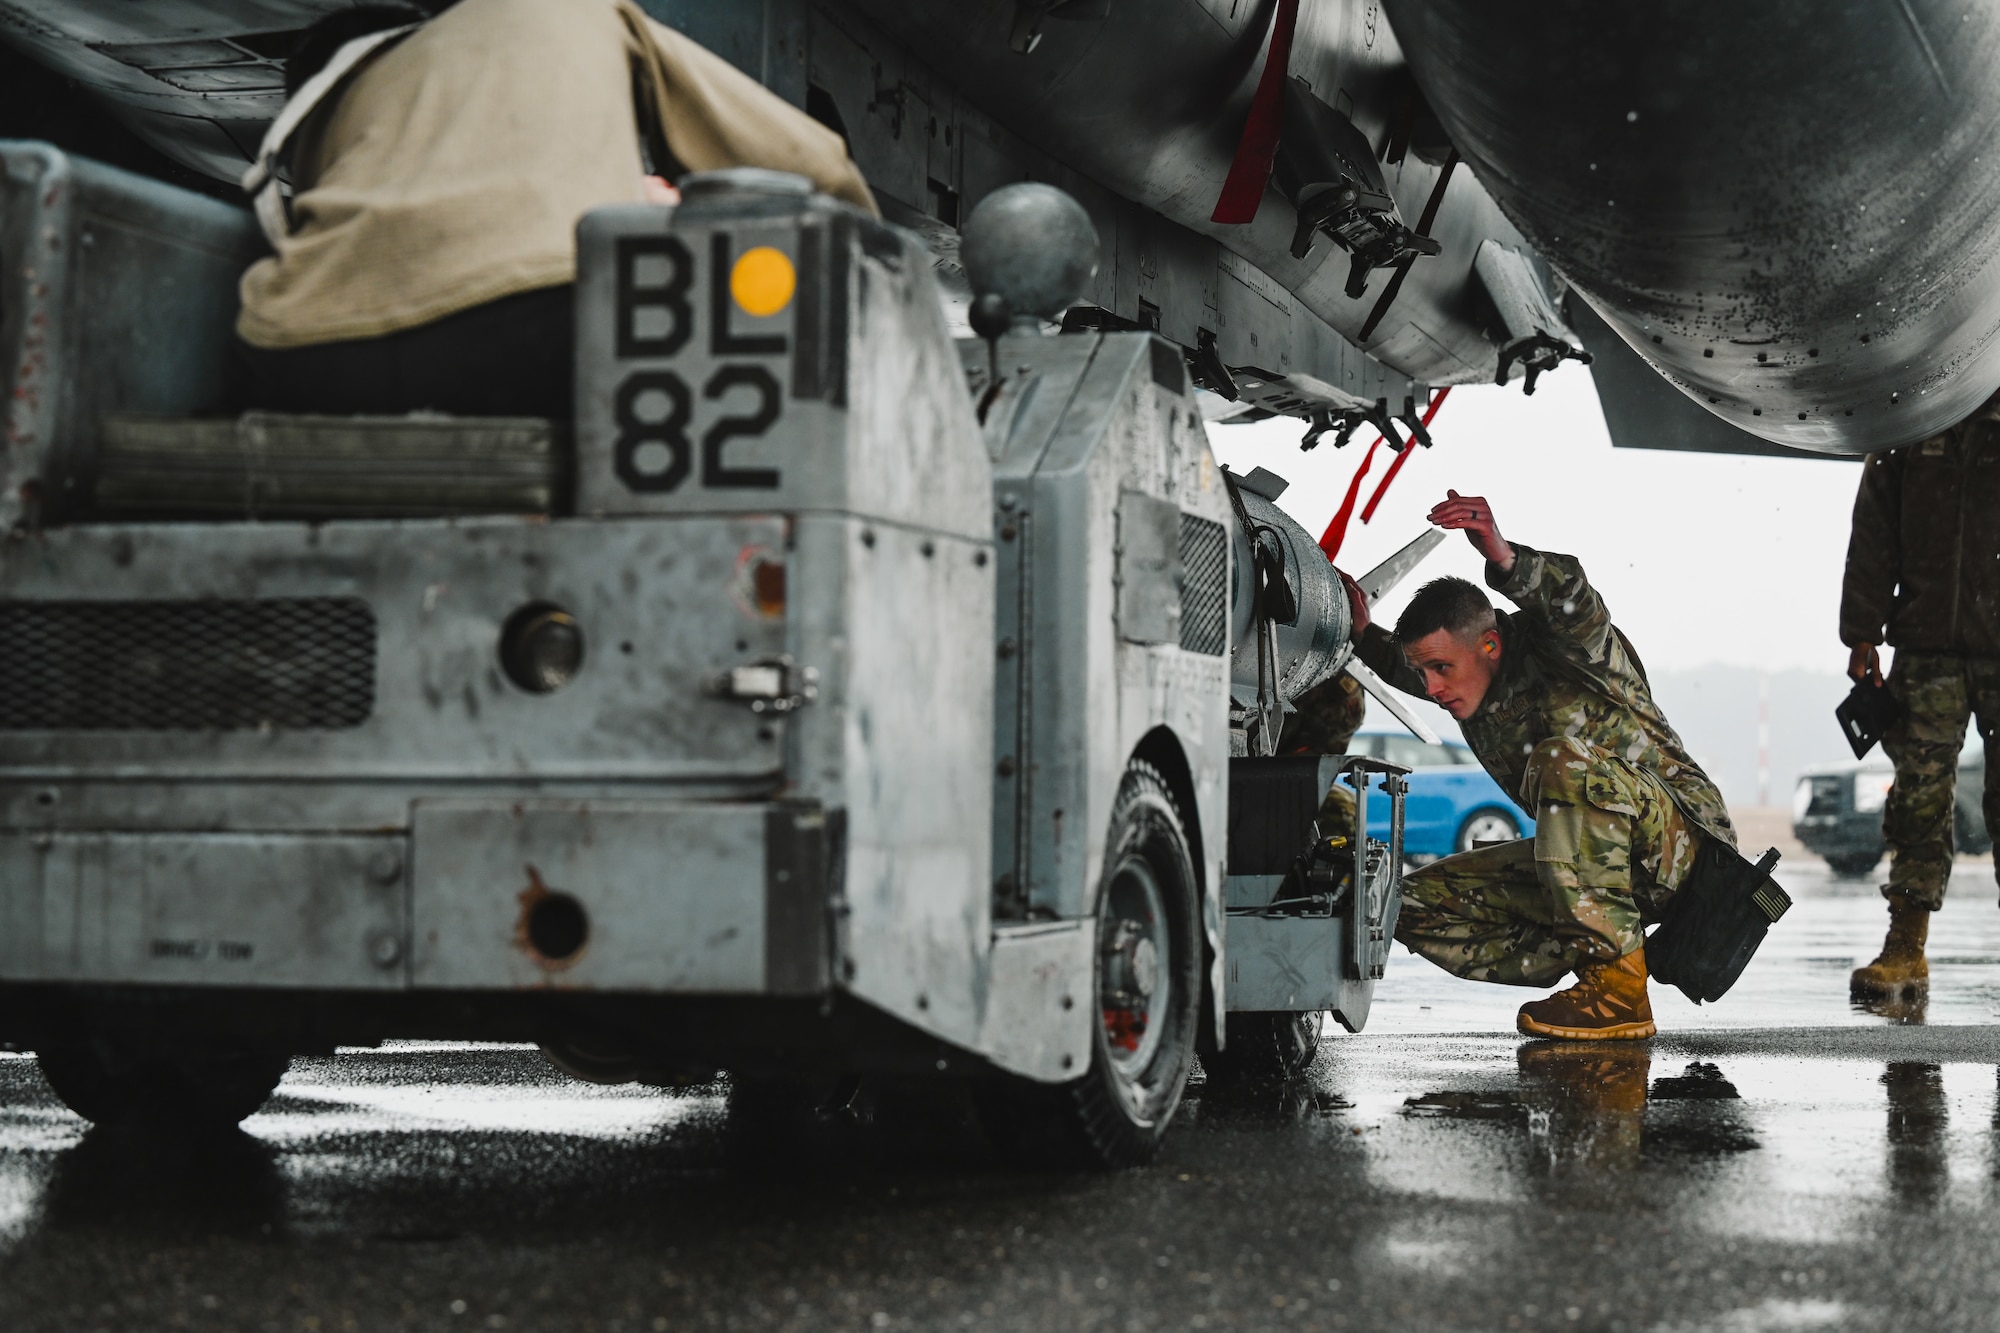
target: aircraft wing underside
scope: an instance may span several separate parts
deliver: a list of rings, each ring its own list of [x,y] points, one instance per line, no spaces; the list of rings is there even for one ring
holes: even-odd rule
[[[1561,123],[1563,69],[1588,96],[1654,104],[1670,93],[1721,116],[1695,62],[1668,63],[1648,43],[1695,42],[1699,26],[1676,18],[1571,23],[1538,82],[1453,35],[1499,32],[1537,54],[1533,5],[1414,7],[1360,0],[776,0],[751,7],[714,0],[641,0],[648,12],[695,37],[843,134],[891,218],[927,236],[950,288],[956,273],[956,225],[971,204],[1002,183],[1038,178],[1070,190],[1089,210],[1102,240],[1098,274],[1067,326],[1154,329],[1186,350],[1196,381],[1237,404],[1237,420],[1287,413],[1338,442],[1359,428],[1408,434],[1435,386],[1524,380],[1597,355],[1615,443],[1740,451],[1760,440],[1835,453],[1899,444],[2000,380],[2000,244],[1976,240],[1954,264],[1968,290],[1937,296],[1914,330],[1863,318],[1879,338],[1900,334],[1898,371],[1850,327],[1822,330],[1787,310],[1824,299],[1805,274],[1796,300],[1739,259],[1711,285],[1737,278],[1751,295],[1694,291],[1686,320],[1670,315],[1676,292],[1705,282],[1700,271],[1672,268],[1680,247],[1707,254],[1665,225],[1657,241],[1607,270],[1627,222],[1576,222],[1599,161],[1525,195],[1522,172],[1551,170],[1532,148],[1545,137],[1648,182],[1657,206],[1641,223],[1678,218],[1662,191],[1729,187],[1655,171],[1659,152],[1616,160],[1616,134]],[[302,29],[346,0],[0,0],[0,55],[66,78],[167,158],[218,182],[237,178],[283,100],[283,61]],[[1960,91],[1933,53],[1939,131],[1978,125],[2000,91]],[[2000,0],[1978,0],[1954,29],[1969,51],[1943,57],[1955,69],[2000,40]],[[1983,191],[1987,168],[1951,217],[2000,218]],[[1880,405],[1841,384],[1906,382]],[[1634,67],[1623,81],[1597,77],[1591,59]],[[1931,77],[1914,57],[1890,61],[1899,78]],[[1911,348],[1920,336],[1937,355],[1929,366]],[[1919,28],[1934,5],[1903,6]],[[1883,39],[1856,18],[1855,43]],[[1773,25],[1804,12],[1779,4]],[[1516,103],[1543,119],[1514,123]]]

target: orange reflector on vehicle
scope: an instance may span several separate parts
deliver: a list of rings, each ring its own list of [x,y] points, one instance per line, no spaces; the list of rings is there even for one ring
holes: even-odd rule
[[[759,246],[746,251],[735,261],[730,276],[730,291],[737,305],[750,316],[766,317],[779,313],[790,303],[796,288],[796,276],[792,261],[781,251],[769,246]]]

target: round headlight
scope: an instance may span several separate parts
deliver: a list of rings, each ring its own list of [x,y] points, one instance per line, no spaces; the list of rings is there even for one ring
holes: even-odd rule
[[[531,603],[512,614],[503,628],[500,644],[500,660],[507,677],[524,690],[536,693],[549,693],[569,683],[580,669],[584,655],[584,640],[579,624],[568,612],[550,603]]]

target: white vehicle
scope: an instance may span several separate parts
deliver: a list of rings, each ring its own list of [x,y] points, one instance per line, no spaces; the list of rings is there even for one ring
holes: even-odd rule
[[[668,1082],[703,1070],[782,1078],[888,1072],[974,1079],[1002,1125],[1045,1125],[1096,1162],[1141,1161],[1158,1147],[1196,1055],[1230,1029],[1286,1067],[1311,1058],[1297,1034],[1327,1009],[1358,1029],[1386,955],[1400,888],[1395,842],[1310,824],[1335,762],[1256,759],[1289,699],[1347,663],[1348,607],[1329,566],[1254,477],[1240,489],[1213,463],[1179,350],[1143,332],[952,340],[923,243],[784,177],[744,170],[688,179],[683,205],[598,211],[579,228],[578,403],[574,422],[228,416],[220,372],[236,277],[257,242],[247,213],[27,143],[0,143],[0,344],[8,368],[0,632],[0,1041],[37,1053],[54,1088],[80,1114],[241,1119],[264,1100],[293,1055],[398,1037],[532,1040],[578,1077]],[[749,257],[791,283],[778,309],[746,309],[731,280]],[[1033,244],[997,283],[1034,314]]]

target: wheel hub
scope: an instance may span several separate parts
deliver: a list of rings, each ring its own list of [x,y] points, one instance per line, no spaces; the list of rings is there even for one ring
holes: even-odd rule
[[[1141,938],[1132,949],[1130,965],[1133,988],[1141,995],[1150,997],[1156,984],[1158,969],[1158,948],[1151,938]]]
[[[1163,895],[1149,865],[1134,856],[1121,865],[1107,886],[1100,918],[1100,1009],[1111,1056],[1116,1065],[1134,1072],[1145,1067],[1159,1046],[1161,1025],[1153,1020],[1173,1002],[1162,962],[1167,946],[1167,921]]]

